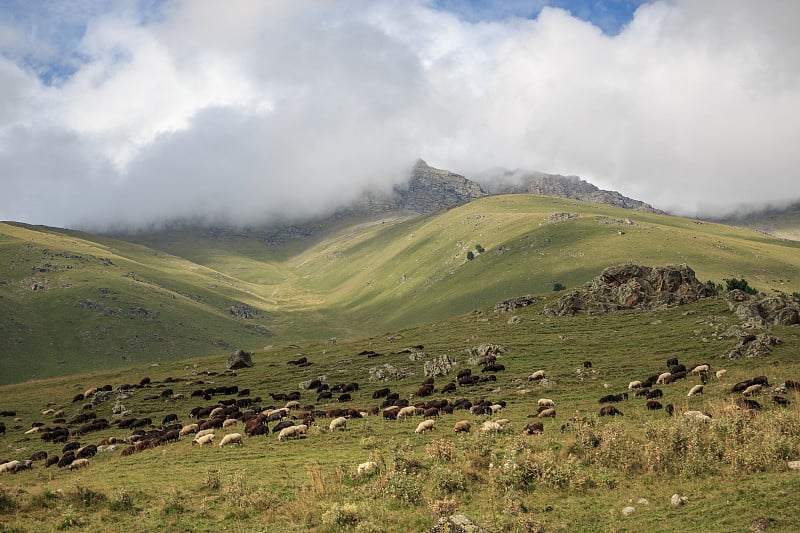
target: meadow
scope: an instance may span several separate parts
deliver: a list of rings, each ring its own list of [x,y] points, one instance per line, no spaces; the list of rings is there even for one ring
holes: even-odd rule
[[[800,331],[797,326],[772,327],[769,333],[783,341],[763,357],[734,360],[725,357],[735,340],[725,333],[741,321],[729,312],[723,296],[660,311],[623,311],[601,316],[542,317],[542,308],[560,295],[551,291],[535,293],[536,304],[507,313],[496,313],[492,304],[440,321],[337,342],[283,344],[253,353],[254,367],[225,373],[227,353],[8,385],[0,388],[0,410],[14,410],[16,417],[2,417],[7,432],[0,434],[0,459],[23,459],[40,450],[59,455],[63,444],[46,443],[27,431],[35,421],[50,424],[44,409],[64,409],[68,420],[84,411],[72,398],[90,387],[150,381],[149,387],[134,389],[131,397],[94,406],[98,417],[115,420],[114,405],[119,402],[134,417],[151,417],[155,426],[173,412],[183,425],[193,422],[188,413],[195,405],[213,405],[225,396],[206,401],[190,396],[196,388],[235,385],[279,408],[269,395],[301,390],[301,403],[322,410],[345,407],[365,409],[381,404],[371,394],[384,386],[413,401],[439,398],[504,401],[507,405],[496,415],[440,414],[431,432],[414,434],[419,418],[389,421],[378,415],[348,419],[346,431],[328,431],[329,418],[318,417],[305,437],[279,442],[274,435],[244,438],[243,447],[193,446],[190,437],[123,457],[119,451],[97,453],[85,469],[72,471],[35,462],[32,470],[0,475],[0,530],[13,531],[165,530],[204,531],[428,531],[440,517],[462,512],[489,531],[800,531],[800,472],[787,469],[788,461],[800,459],[800,413],[798,392],[782,393],[789,406],[773,405],[773,389],[789,379],[800,379]],[[713,373],[701,396],[687,397],[688,388],[700,382],[696,375],[663,387],[662,404],[673,403],[676,416],[645,409],[644,399],[631,397],[615,404],[624,416],[598,417],[600,396],[628,392],[628,382],[664,371],[671,356],[686,364],[709,363]],[[488,342],[502,346],[496,380],[443,394],[440,389],[464,367],[484,376],[467,351]],[[329,384],[357,382],[361,385],[348,403],[317,399],[316,391],[303,391],[299,384],[319,377]],[[431,397],[417,398],[425,361],[446,355],[457,362],[449,375],[436,378],[436,391]],[[758,411],[736,408],[733,384],[760,375],[767,376],[770,386],[753,398],[763,407]],[[544,432],[525,436],[521,429],[534,419],[538,398],[554,399],[557,417],[542,419]],[[388,365],[410,374],[391,382],[369,381],[370,369]],[[112,436],[123,439],[132,432],[113,427],[79,437],[82,445]],[[501,433],[483,433],[477,429],[485,418],[510,420]],[[473,423],[470,434],[454,434],[453,424],[462,419]],[[375,460],[378,470],[359,477],[356,465]],[[712,416],[706,423],[681,414],[696,409]],[[160,397],[166,388],[186,397],[172,402]],[[243,432],[242,424],[217,431],[217,443],[226,432]],[[528,381],[531,372],[546,370],[546,381]],[[686,498],[685,505],[672,506],[669,499],[676,493]],[[286,362],[303,357],[313,364],[302,368]],[[627,517],[621,513],[628,505],[636,509]],[[712,375],[718,369],[728,370],[720,379]]]

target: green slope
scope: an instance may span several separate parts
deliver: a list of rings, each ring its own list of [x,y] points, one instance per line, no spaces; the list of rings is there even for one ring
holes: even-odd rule
[[[367,336],[440,320],[527,293],[550,294],[555,281],[572,288],[589,280],[607,266],[628,261],[647,265],[690,264],[702,281],[744,277],[760,291],[800,292],[800,243],[784,241],[744,229],[569,200],[521,194],[488,197],[451,210],[410,219],[337,219],[336,225],[311,237],[267,246],[264,230],[252,229],[220,234],[190,228],[132,237],[131,242],[68,231],[11,224],[0,224],[0,383],[138,363],[228,352],[237,347],[256,349],[264,345]],[[243,304],[258,310],[256,318],[238,318],[230,313],[231,306]],[[477,256],[467,261],[468,250]]]

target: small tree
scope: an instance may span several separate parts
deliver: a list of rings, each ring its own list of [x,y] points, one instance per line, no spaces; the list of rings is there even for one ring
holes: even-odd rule
[[[563,284],[559,282],[555,282],[553,285],[553,291],[562,291],[566,289],[566,288]]]
[[[473,252],[472,251],[468,251],[466,256],[468,260],[473,260],[474,258],[475,257]]]
[[[476,251],[480,254],[484,253],[485,250],[484,249],[480,244],[476,244],[475,247]]]
[[[731,279],[723,279],[726,283],[726,289],[729,291],[736,290],[740,290],[748,294],[752,295],[757,293],[757,290],[752,287],[750,287],[748,283],[744,278],[740,279],[733,278]]]

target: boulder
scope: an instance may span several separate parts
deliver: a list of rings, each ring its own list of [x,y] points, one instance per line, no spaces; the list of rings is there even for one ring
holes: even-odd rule
[[[503,313],[512,311],[516,309],[529,306],[534,304],[538,301],[529,295],[506,300],[495,305],[494,310],[495,313]]]
[[[729,308],[733,314],[745,322],[747,326],[764,329],[772,325],[791,325],[800,324],[800,303],[785,296],[749,295],[743,291],[737,289],[729,292],[726,299]]]
[[[427,377],[434,377],[447,375],[456,361],[448,355],[442,355],[425,362],[424,367],[424,375]]]
[[[670,502],[673,507],[678,507],[686,504],[688,500],[686,497],[681,496],[677,493],[672,495]]]
[[[369,369],[369,381],[376,381],[385,382],[398,380],[409,376],[412,374],[404,369],[399,369],[389,364],[386,364],[381,367],[374,367]]]
[[[240,349],[234,352],[229,358],[227,364],[227,370],[236,370],[244,368],[248,368],[253,366],[253,364],[250,353]]]
[[[430,530],[430,533],[487,533],[484,528],[465,516],[460,514],[440,518],[436,525]]]

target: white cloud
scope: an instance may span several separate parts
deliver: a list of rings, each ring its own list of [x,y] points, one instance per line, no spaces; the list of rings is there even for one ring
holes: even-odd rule
[[[91,18],[73,51],[82,60],[72,75],[51,87],[39,82],[34,71],[19,61],[21,46],[49,49],[13,27],[0,28],[0,218],[58,225],[146,224],[174,216],[203,216],[247,223],[277,215],[318,213],[354,198],[363,187],[396,184],[416,157],[469,176],[495,166],[581,175],[593,183],[684,214],[731,208],[745,202],[776,202],[800,199],[800,181],[794,179],[800,123],[800,39],[792,25],[800,10],[795,2],[774,2],[765,7],[749,1],[659,1],[639,7],[632,22],[614,37],[562,10],[545,8],[537,19],[499,18],[478,22],[435,9],[430,2],[220,2],[194,0],[167,4],[157,17],[145,20],[134,10],[106,9]]]

